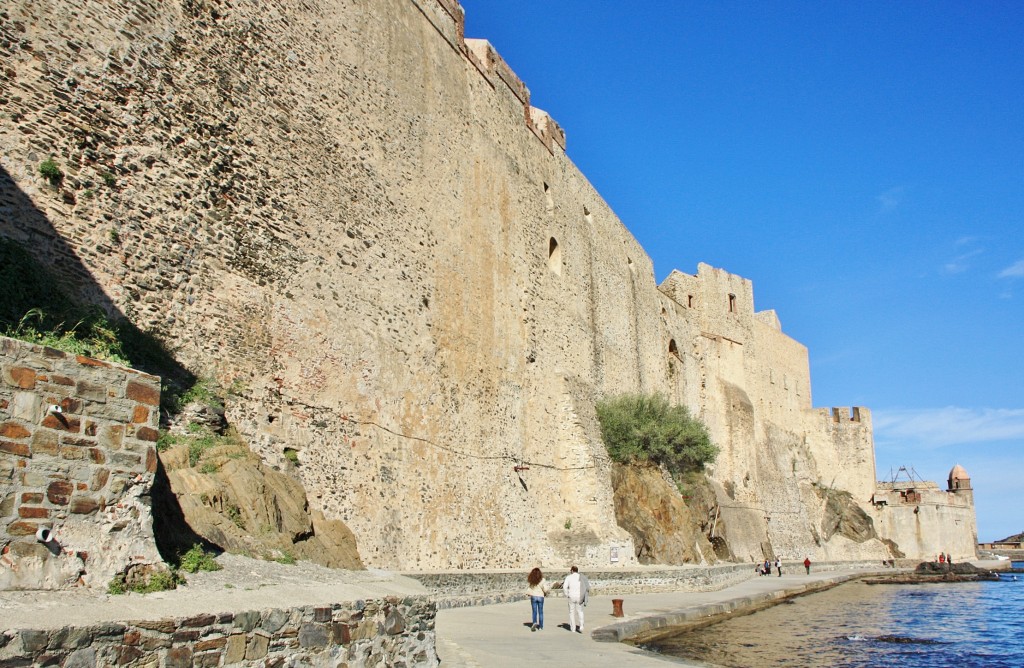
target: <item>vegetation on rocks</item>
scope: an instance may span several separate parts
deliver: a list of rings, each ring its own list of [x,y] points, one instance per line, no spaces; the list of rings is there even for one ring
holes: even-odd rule
[[[41,163],[39,167],[39,174],[53,185],[59,185],[64,178],[64,174],[55,161],[51,157]]]
[[[181,556],[179,564],[180,569],[189,573],[195,573],[201,571],[214,571],[221,570],[222,567],[216,562],[214,554],[203,549],[202,545],[196,544]]]
[[[611,458],[618,463],[653,463],[665,466],[677,481],[684,473],[700,470],[717,456],[719,449],[711,441],[707,427],[697,418],[693,417],[685,406],[674,406],[662,395],[625,394],[601,400],[596,407],[602,438]]]
[[[156,571],[144,580],[128,583],[124,575],[118,575],[108,583],[107,593],[113,595],[125,594],[130,592],[144,594],[176,589],[177,585],[183,582],[183,578],[174,571]]]

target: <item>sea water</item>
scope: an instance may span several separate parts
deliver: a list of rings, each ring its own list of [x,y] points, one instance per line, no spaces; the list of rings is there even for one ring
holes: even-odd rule
[[[1024,665],[1024,572],[1003,574],[999,581],[988,582],[905,585],[870,585],[856,581],[819,593],[798,597],[765,610],[666,638],[644,647],[660,653],[732,668],[762,666],[860,668],[895,666],[902,668],[941,668],[950,667],[1019,668]]]

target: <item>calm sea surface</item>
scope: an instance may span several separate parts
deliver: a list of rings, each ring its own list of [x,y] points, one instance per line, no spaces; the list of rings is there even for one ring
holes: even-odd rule
[[[952,667],[1019,668],[1024,665],[1024,573],[1004,574],[999,582],[961,583],[922,585],[869,585],[854,582],[817,594],[800,597],[772,608],[666,639],[645,647],[669,655],[736,668],[768,666],[858,668],[893,666],[901,668],[941,668]],[[1024,563],[1014,563],[1015,567],[1024,568]]]

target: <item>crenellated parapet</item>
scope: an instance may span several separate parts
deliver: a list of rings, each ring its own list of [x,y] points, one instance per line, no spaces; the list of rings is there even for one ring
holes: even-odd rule
[[[566,136],[564,131],[552,117],[547,112],[532,106],[529,109],[528,125],[534,133],[545,145],[549,151],[553,151],[555,146],[559,147],[563,152],[566,147]]]
[[[524,122],[529,130],[553,153],[556,146],[564,152],[566,146],[565,132],[548,113],[530,105],[530,90],[501,56],[490,42],[485,39],[465,39],[465,12],[457,0],[411,0],[449,44],[469,62],[488,82],[494,88],[508,90],[522,106]]]
[[[860,424],[869,423],[869,412],[866,408],[854,406],[855,407],[834,407],[818,408],[814,409],[816,413],[827,421],[837,424]]]
[[[510,91],[523,106],[527,118],[530,105],[530,92],[524,82],[519,78],[491,44],[485,39],[464,39],[467,55],[480,72],[495,86],[502,84]]]

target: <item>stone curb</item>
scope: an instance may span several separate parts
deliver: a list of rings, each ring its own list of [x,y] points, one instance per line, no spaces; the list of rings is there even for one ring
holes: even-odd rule
[[[739,597],[722,602],[681,609],[669,613],[638,618],[601,627],[591,633],[592,639],[601,642],[625,642],[636,643],[654,640],[661,636],[676,633],[683,627],[696,627],[714,623],[737,612],[751,612],[772,606],[792,597],[828,589],[845,582],[879,575],[878,571],[837,576],[811,583],[759,594]]]

